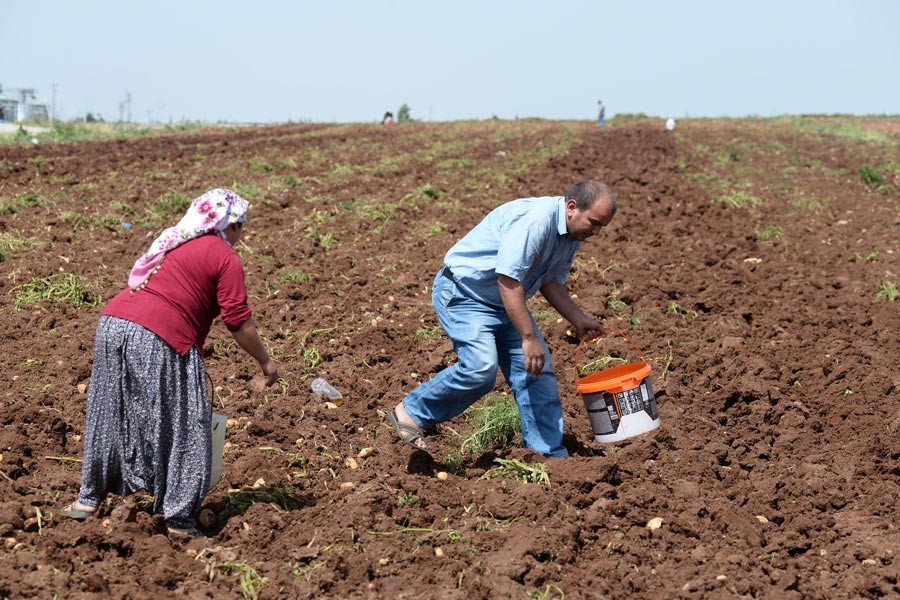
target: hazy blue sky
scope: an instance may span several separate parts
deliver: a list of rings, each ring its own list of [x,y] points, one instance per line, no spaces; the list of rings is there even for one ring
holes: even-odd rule
[[[67,119],[91,112],[116,121],[126,91],[131,92],[133,121],[189,120],[251,122],[312,121],[374,121],[407,102],[414,118],[436,120],[534,116],[555,119],[594,119],[598,99],[604,99],[609,117],[618,112],[639,112],[662,116],[733,116],[807,113],[900,114],[900,0],[617,1],[535,0],[234,1],[230,0],[3,0],[0,21],[0,86],[37,88],[39,97],[50,100],[55,83],[57,115]]]

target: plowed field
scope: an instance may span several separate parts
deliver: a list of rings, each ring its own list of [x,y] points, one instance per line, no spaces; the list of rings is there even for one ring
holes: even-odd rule
[[[900,303],[889,301],[900,279],[900,140],[896,121],[875,119],[844,124],[803,120],[684,121],[667,134],[659,121],[615,122],[602,134],[594,123],[533,121],[395,125],[302,125],[208,130],[113,141],[0,147],[0,358],[5,386],[0,392],[0,597],[521,598],[643,597],[848,598],[900,596],[900,439]],[[496,205],[518,197],[556,195],[587,176],[599,178],[617,190],[620,210],[609,228],[583,245],[568,284],[580,304],[606,324],[627,331],[650,358],[662,426],[654,432],[610,447],[596,443],[573,378],[576,339],[544,300],[532,301],[559,376],[570,458],[546,460],[510,443],[472,451],[470,414],[446,424],[429,441],[433,459],[399,444],[384,414],[408,391],[455,360],[430,306],[430,283],[447,249]],[[131,265],[160,230],[178,220],[184,202],[212,187],[231,187],[252,201],[250,219],[239,251],[244,261],[252,309],[285,379],[276,388],[262,389],[256,363],[240,351],[221,322],[214,325],[204,353],[218,412],[229,418],[223,478],[206,499],[216,517],[206,540],[172,541],[142,495],[111,497],[98,516],[80,524],[58,514],[77,494],[94,331],[102,304],[122,288]],[[497,458],[547,464],[549,484],[496,476]],[[33,280],[85,286],[57,301],[28,297]],[[633,360],[632,350],[618,338],[581,347],[586,361],[608,354]],[[319,375],[345,394],[340,406],[329,406],[309,389]],[[862,166],[872,167],[883,181],[863,181]],[[502,400],[507,388],[500,382],[487,402]]]

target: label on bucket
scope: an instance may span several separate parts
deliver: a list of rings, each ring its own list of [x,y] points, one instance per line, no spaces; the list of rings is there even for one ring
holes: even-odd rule
[[[596,436],[612,435],[618,432],[622,421],[625,417],[643,412],[653,421],[658,421],[658,410],[650,378],[648,377],[641,381],[640,385],[632,389],[616,393],[604,392],[584,395],[584,400],[593,431]],[[633,435],[644,432],[636,430]]]

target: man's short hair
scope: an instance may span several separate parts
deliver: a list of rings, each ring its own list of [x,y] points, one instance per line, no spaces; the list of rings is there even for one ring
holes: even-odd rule
[[[611,212],[615,214],[617,207],[616,196],[614,191],[606,184],[598,180],[588,179],[579,182],[575,184],[566,192],[565,200],[574,199],[579,210],[585,210],[591,207],[598,200],[602,198],[608,200],[611,206]]]

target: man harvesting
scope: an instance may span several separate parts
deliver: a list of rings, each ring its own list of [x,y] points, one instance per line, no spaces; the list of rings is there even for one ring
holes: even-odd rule
[[[605,184],[596,180],[586,180],[573,185],[564,196],[518,199],[499,206],[448,251],[434,282],[432,299],[439,321],[452,342],[459,361],[409,393],[388,415],[404,443],[425,451],[424,430],[455,417],[494,388],[498,367],[510,385],[519,409],[524,446],[550,457],[568,456],[567,450],[562,446],[563,422],[561,403],[547,345],[525,304],[538,290],[558,312],[572,324],[580,338],[591,339],[603,333],[601,325],[575,305],[564,284],[579,245],[611,222],[616,212],[615,193]]]

